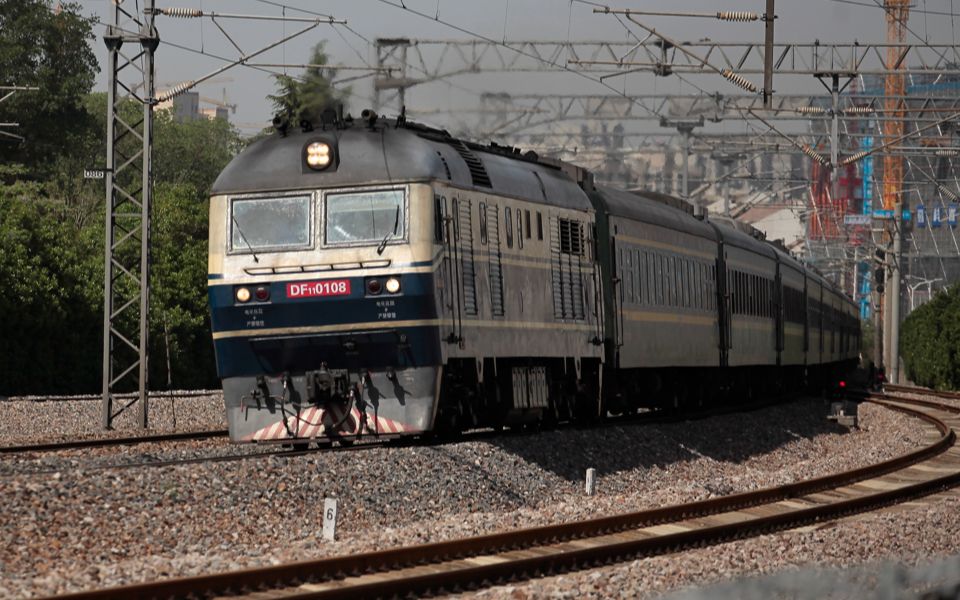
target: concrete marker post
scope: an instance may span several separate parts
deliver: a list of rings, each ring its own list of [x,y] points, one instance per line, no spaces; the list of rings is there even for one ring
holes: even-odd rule
[[[586,472],[586,480],[585,491],[588,496],[594,496],[596,489],[596,468],[588,468]]]
[[[322,530],[322,537],[325,541],[336,542],[336,526],[338,511],[337,500],[333,498],[327,498],[324,500]]]

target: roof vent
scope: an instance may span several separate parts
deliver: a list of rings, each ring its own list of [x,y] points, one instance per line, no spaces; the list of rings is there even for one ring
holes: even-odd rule
[[[450,169],[446,159],[440,151],[436,151],[437,154],[441,161],[445,171],[446,177],[448,180],[452,180],[452,177]]]
[[[464,160],[467,165],[470,172],[473,185],[480,187],[484,187],[491,188],[492,186],[489,176],[480,158],[476,155],[460,140],[450,140],[449,143],[460,155]]]

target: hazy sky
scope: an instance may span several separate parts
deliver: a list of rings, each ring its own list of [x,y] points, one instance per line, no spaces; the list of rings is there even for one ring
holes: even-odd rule
[[[377,61],[372,41],[379,37],[406,37],[426,39],[471,39],[471,35],[439,22],[445,21],[471,32],[498,40],[631,40],[625,27],[610,15],[593,14],[590,4],[565,0],[404,0],[406,7],[431,15],[426,19],[402,8],[399,0],[333,0],[324,2],[301,0],[157,0],[158,7],[185,7],[225,13],[306,17],[299,9],[329,14],[348,21],[347,26],[323,25],[256,58],[257,62],[284,63],[307,62],[311,46],[325,39],[332,62],[352,67],[371,66]],[[876,5],[883,0],[777,0],[776,41],[809,42],[883,42],[886,29],[883,10]],[[514,93],[554,92],[571,94],[610,93],[603,86],[571,74],[528,74],[463,75],[444,82],[419,86],[407,96],[408,109],[449,109],[477,104],[479,93],[486,91],[508,91]],[[239,54],[210,19],[182,19],[157,16],[157,24],[162,42],[156,54],[157,81],[171,84],[201,76],[223,65],[222,61],[199,52],[234,58]],[[269,73],[238,66],[222,75],[219,82],[200,86],[201,95],[218,98],[224,94],[239,107],[230,120],[240,124],[266,123],[273,115],[265,96],[276,88]],[[647,22],[669,36],[686,42],[707,38],[720,41],[763,41],[763,23],[722,23],[715,20],[648,17]],[[960,22],[960,0],[921,0],[915,0],[909,23],[913,33],[933,43],[953,43],[957,37],[956,22]],[[247,54],[253,52],[304,26],[304,24],[223,19],[218,21]],[[610,7],[669,11],[764,10],[763,0],[709,2],[705,1],[623,1]],[[697,93],[697,89],[674,78],[659,78],[647,72],[608,80],[619,89],[636,93]],[[776,90],[814,94],[824,93],[814,77],[783,78],[774,82]],[[356,113],[371,104],[372,88],[370,76],[353,81],[349,111]],[[702,76],[691,81],[705,90],[737,95],[741,91],[717,76]],[[81,0],[82,11],[108,22],[111,0]],[[106,51],[101,39],[103,28],[98,26],[95,47],[102,66],[97,89],[104,89]],[[174,43],[194,50],[186,51],[163,42]],[[442,124],[446,117],[439,115],[431,119]],[[642,35],[640,28],[632,27],[634,35]],[[341,76],[365,74],[342,71]],[[922,43],[913,34],[908,41]]]

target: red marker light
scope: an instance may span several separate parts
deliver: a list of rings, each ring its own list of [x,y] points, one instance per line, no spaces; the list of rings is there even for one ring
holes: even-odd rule
[[[839,387],[841,388],[845,388],[846,386],[846,382],[842,380],[839,383]]]

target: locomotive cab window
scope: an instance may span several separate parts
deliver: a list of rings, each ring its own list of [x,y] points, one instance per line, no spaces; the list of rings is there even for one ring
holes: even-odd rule
[[[259,251],[308,249],[312,247],[311,223],[312,195],[298,195],[263,198],[236,198],[231,201],[230,228],[230,252],[235,253],[251,253]]]
[[[382,241],[401,240],[405,238],[405,220],[404,191],[400,189],[341,193],[327,193],[325,200],[324,240],[327,245],[360,245],[381,243]]]

